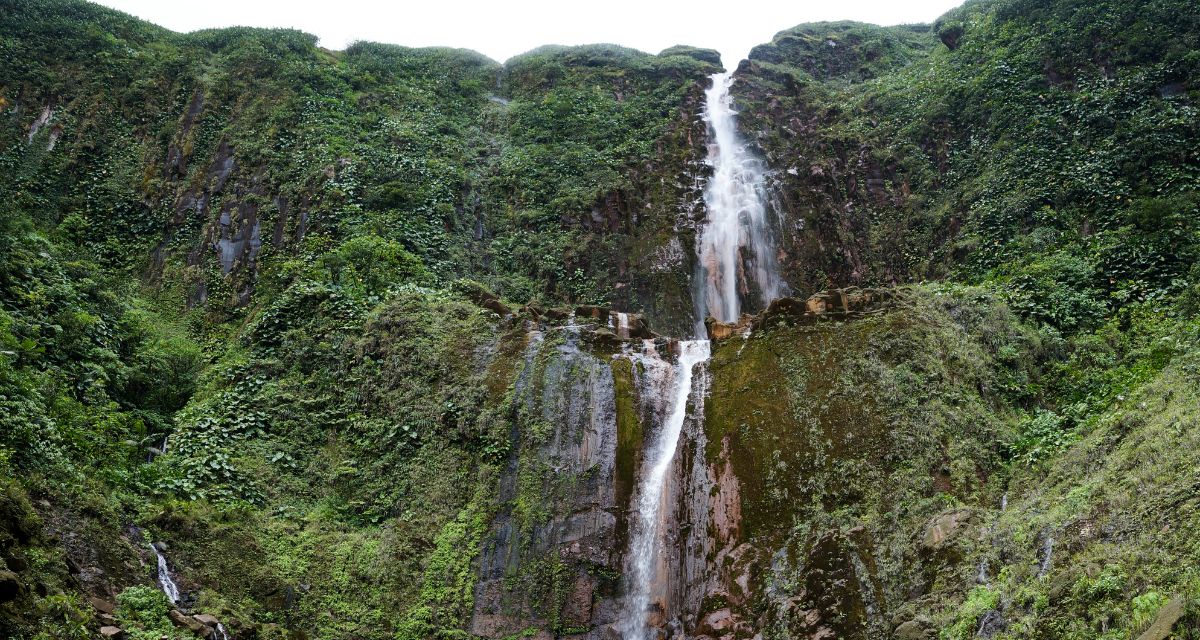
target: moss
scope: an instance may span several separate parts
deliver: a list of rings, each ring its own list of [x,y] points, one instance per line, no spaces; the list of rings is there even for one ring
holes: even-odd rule
[[[627,517],[637,479],[638,459],[644,437],[639,408],[639,401],[634,383],[634,362],[627,358],[615,358],[610,361],[614,380],[614,389],[616,404],[616,435],[615,504],[617,508],[617,534],[614,544],[614,548],[627,548],[629,523]]]

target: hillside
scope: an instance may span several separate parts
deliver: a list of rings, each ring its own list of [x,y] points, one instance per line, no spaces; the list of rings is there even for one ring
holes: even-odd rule
[[[716,51],[681,45],[653,55],[613,45],[538,48],[501,64],[471,51],[364,43],[331,52],[300,31],[235,28],[178,34],[81,0],[7,0],[0,17],[0,637],[178,639],[622,638],[644,477],[679,397],[679,442],[665,476],[647,632],[704,640],[808,638],[1200,639],[1200,317],[1200,8],[1185,0],[972,0],[930,25],[804,24],[780,32],[735,69],[730,90],[740,132],[760,161],[771,235],[786,296],[761,309],[745,291],[746,316],[707,322],[707,336],[693,336],[696,283],[708,268],[695,249],[709,219],[713,156],[705,93],[721,63]],[[712,357],[680,377],[681,339],[710,337]]]

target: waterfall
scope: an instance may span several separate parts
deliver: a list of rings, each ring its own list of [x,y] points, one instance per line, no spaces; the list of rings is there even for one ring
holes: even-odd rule
[[[1047,533],[1042,550],[1042,558],[1039,564],[1039,568],[1037,573],[1037,577],[1042,577],[1047,573],[1051,566],[1051,562],[1054,542],[1054,535],[1052,531]]]
[[[668,416],[645,453],[643,477],[636,502],[629,557],[628,590],[626,595],[625,614],[621,622],[621,633],[626,640],[648,640],[647,612],[652,608],[651,586],[662,577],[658,573],[661,558],[664,491],[687,412],[694,367],[709,360],[709,344],[707,340],[692,340],[680,342],[680,353],[674,373],[673,391]]]
[[[665,557],[666,488],[687,414],[695,367],[707,362],[711,352],[703,320],[710,315],[726,323],[739,319],[744,297],[763,305],[787,292],[780,275],[767,220],[764,163],[748,149],[738,133],[729,90],[733,81],[731,72],[712,75],[712,87],[707,90],[704,117],[709,129],[707,161],[714,171],[703,193],[708,216],[697,240],[698,267],[694,287],[696,339],[679,342],[680,354],[673,369],[654,353],[650,342],[644,354],[630,354],[643,365],[647,381],[641,388],[644,397],[669,399],[664,421],[646,445],[640,481],[633,504],[625,597],[618,629],[625,640],[651,640],[652,612],[670,615],[667,602],[654,600],[656,587],[665,587],[665,570],[672,558]],[[627,334],[627,318],[620,316],[618,331]],[[673,384],[665,383],[671,375]]]
[[[173,605],[179,603],[180,597],[180,593],[178,587],[171,577],[168,565],[166,559],[156,546],[152,544],[151,548],[155,554],[157,559],[157,578],[162,590],[167,596]]]
[[[705,316],[712,316],[723,322],[734,322],[739,318],[744,297],[755,290],[762,305],[786,293],[786,287],[779,275],[777,259],[768,224],[764,178],[765,164],[748,148],[738,132],[730,91],[733,81],[732,72],[713,74],[711,87],[707,90],[704,117],[709,129],[707,161],[713,172],[704,192],[707,219],[698,239],[699,279],[694,285],[698,330],[702,331]]]

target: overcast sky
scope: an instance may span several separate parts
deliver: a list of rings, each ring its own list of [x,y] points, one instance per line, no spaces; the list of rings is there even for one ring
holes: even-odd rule
[[[100,0],[100,4],[113,7],[176,31],[229,26],[291,27],[318,35],[322,46],[338,50],[359,39],[412,46],[441,45],[474,49],[499,61],[544,44],[614,43],[653,53],[677,43],[719,49],[727,66],[738,63],[755,44],[769,41],[774,33],[802,22],[849,19],[885,25],[931,21],[963,0],[680,0],[419,0],[372,1],[368,0],[205,0],[201,2],[174,0]]]

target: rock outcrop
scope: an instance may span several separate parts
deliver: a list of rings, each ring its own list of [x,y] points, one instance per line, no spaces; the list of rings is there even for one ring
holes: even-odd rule
[[[883,313],[903,302],[906,293],[901,289],[863,288],[852,287],[819,292],[803,300],[791,297],[774,299],[766,309],[754,315],[745,314],[735,323],[724,323],[710,317],[706,319],[706,326],[710,340],[721,341],[736,336],[744,336],[756,328],[766,329],[779,324],[813,324],[820,321],[833,320],[843,321],[859,319]]]

